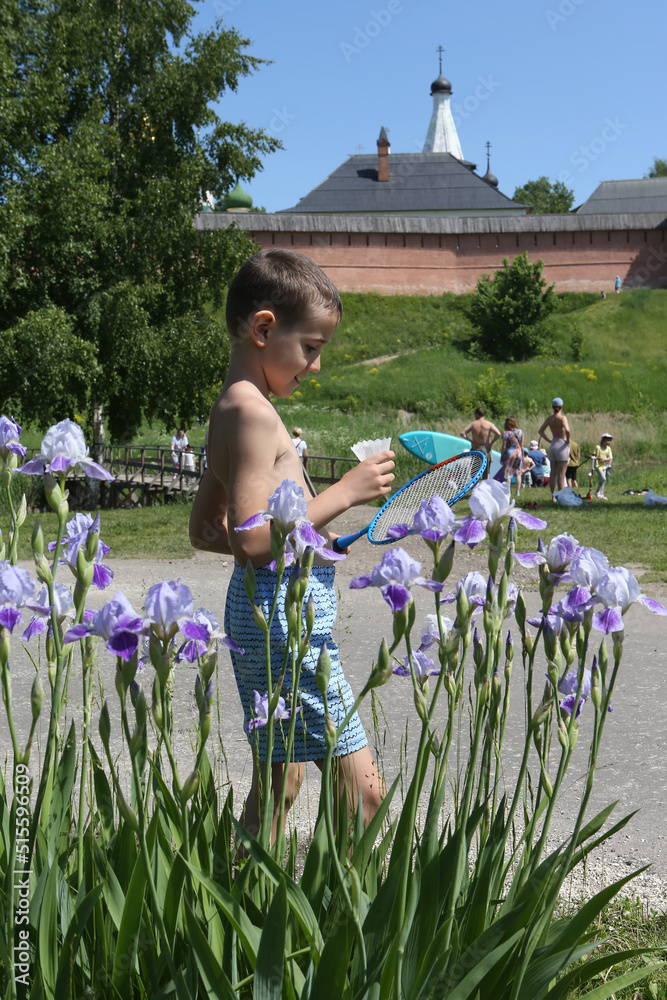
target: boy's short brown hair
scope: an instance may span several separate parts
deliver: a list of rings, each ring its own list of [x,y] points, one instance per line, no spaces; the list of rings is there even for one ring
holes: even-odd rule
[[[337,314],[339,322],[342,315],[342,305],[338,291],[332,282],[314,262],[304,255],[284,249],[273,249],[259,252],[242,265],[229,287],[226,309],[226,325],[231,338],[242,338],[252,315],[263,309],[271,310],[282,325],[289,326],[309,315],[313,308],[321,307]]]

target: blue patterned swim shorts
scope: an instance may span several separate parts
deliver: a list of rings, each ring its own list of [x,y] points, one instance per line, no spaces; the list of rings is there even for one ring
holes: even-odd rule
[[[311,572],[303,607],[312,593],[315,609],[315,621],[310,640],[310,650],[302,662],[299,683],[299,702],[301,709],[297,716],[292,761],[322,760],[326,755],[324,702],[315,682],[315,671],[322,646],[326,643],[331,663],[331,675],[327,691],[328,711],[338,727],[354,702],[354,696],[341,667],[338,647],[331,637],[337,611],[333,566],[314,566]],[[258,747],[260,761],[266,759],[266,732],[264,726],[248,733],[248,726],[253,714],[255,689],[263,696],[267,689],[264,635],[255,623],[243,583],[245,570],[236,562],[227,593],[225,613],[225,631],[244,651],[243,655],[231,651],[235,676],[244,713],[244,728],[250,744]],[[282,669],[288,632],[284,609],[287,586],[291,570],[287,568],[281,582],[277,606],[271,629],[271,664],[273,684],[277,683]],[[339,737],[334,754],[339,757],[361,749],[369,742],[356,711]],[[268,619],[277,584],[277,574],[265,566],[255,569],[256,581],[255,601]],[[286,758],[285,742],[290,722],[276,723],[272,763],[284,763]],[[282,694],[288,704],[292,686],[292,662],[287,665]]]

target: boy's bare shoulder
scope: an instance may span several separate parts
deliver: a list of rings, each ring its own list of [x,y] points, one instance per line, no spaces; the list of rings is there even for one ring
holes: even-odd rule
[[[221,423],[228,428],[242,425],[274,427],[279,423],[279,417],[273,405],[252,383],[245,381],[239,381],[231,384],[225,388],[214,405],[212,415],[215,424]]]

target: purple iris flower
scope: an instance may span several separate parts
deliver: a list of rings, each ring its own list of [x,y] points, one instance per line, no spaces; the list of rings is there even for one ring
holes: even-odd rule
[[[470,515],[457,522],[457,527],[452,537],[456,540],[468,545],[471,549],[485,538],[487,534],[491,534],[504,520],[511,517],[524,526],[532,530],[544,530],[548,523],[515,507],[515,501],[511,501],[510,487],[508,483],[500,483],[491,479],[482,481],[473,490],[469,499]]]
[[[0,626],[7,628],[11,634],[15,626],[23,620],[19,608],[23,607],[34,595],[36,585],[26,570],[13,566],[7,561],[0,561]]]
[[[582,623],[593,604],[590,592],[586,587],[575,585],[567,593],[558,603],[550,609],[550,614],[554,614],[558,616],[568,623]]]
[[[417,681],[422,687],[429,675],[438,675],[440,672],[440,668],[435,666],[434,661],[429,658],[424,652],[418,650],[413,653],[412,660]],[[410,665],[410,660],[407,656],[403,662],[394,668],[393,673],[399,676],[411,676]]]
[[[601,576],[606,574],[609,567],[609,561],[600,550],[592,547],[580,547],[573,558],[567,573],[568,581],[586,588],[592,592]]]
[[[400,523],[393,526],[387,531],[388,537],[397,540],[412,534],[418,534],[428,542],[433,543],[439,543],[451,533],[455,524],[455,519],[452,510],[440,496],[434,495],[430,501],[423,499],[417,512],[414,517],[412,527],[405,523]]]
[[[307,548],[312,548],[317,556],[328,561],[334,561],[346,558],[345,553],[338,553],[328,547],[325,538],[318,534],[310,521],[301,518],[286,538],[286,564],[289,565],[297,559],[301,560]]]
[[[630,571],[622,566],[608,569],[606,574],[599,578],[594,588],[593,597],[594,603],[603,603],[603,610],[593,615],[593,627],[606,634],[623,630],[623,616],[633,602],[641,604],[653,613],[662,616],[667,615],[667,609],[658,602],[642,594],[638,581]]]
[[[21,638],[26,641],[37,635],[41,634],[50,628],[50,618],[52,610],[60,623],[65,617],[74,617],[74,607],[72,595],[70,589],[63,584],[54,583],[54,599],[53,604],[50,603],[48,590],[45,585],[35,599],[25,603],[26,607],[35,613],[23,633]]]
[[[554,537],[547,548],[542,540],[538,538],[538,550],[534,553],[515,553],[516,560],[525,567],[533,567],[545,564],[548,569],[548,578],[550,582],[557,583],[565,577],[571,562],[581,547],[576,539],[567,532]]]
[[[410,587],[415,584],[433,592],[440,592],[443,585],[436,581],[426,579],[420,576],[421,564],[412,558],[400,547],[390,549],[384,554],[381,564],[374,567],[370,575],[363,575],[352,580],[350,584],[350,589],[362,589],[369,586],[379,587],[385,600],[389,605],[393,613],[403,610],[410,601]]]
[[[48,471],[53,475],[66,474],[70,471],[75,472],[79,469],[90,478],[110,481],[116,478],[97,463],[88,458],[88,451],[81,428],[73,421],[66,419],[49,428],[42,441],[41,454],[21,467],[18,471],[32,475],[38,475]]]
[[[560,703],[561,710],[571,716],[574,709],[576,696],[578,688],[578,674],[576,669],[566,674],[559,686],[559,693],[566,696]],[[576,710],[576,718],[578,718],[584,703],[590,698],[591,688],[591,670],[585,667],[581,695]]]
[[[180,618],[192,618],[193,608],[193,598],[188,586],[177,581],[164,581],[149,588],[145,603],[145,609],[147,614],[154,626],[158,635],[170,638],[178,631]]]
[[[437,615],[433,614],[426,615],[426,625],[421,638],[421,644],[418,651],[423,652],[431,647],[435,643],[440,643],[440,634]],[[442,616],[443,635],[446,639],[454,627],[454,622],[446,616]]]
[[[264,726],[268,723],[269,711],[269,696],[267,691],[264,695],[260,695],[258,691],[254,689],[254,717],[249,720],[248,727],[248,733],[252,732]],[[291,714],[290,710],[286,708],[284,697],[279,697],[277,707],[274,713],[274,722],[282,720],[286,721],[291,718]],[[296,710],[297,714],[301,709],[300,705]]]
[[[201,607],[197,610],[191,619],[180,619],[179,628],[186,640],[177,653],[176,662],[186,661],[191,663],[205,655],[210,648],[211,644],[224,646],[242,655],[245,651],[239,646],[221,630],[215,617],[209,609]]]
[[[64,643],[70,643],[89,635],[95,635],[105,639],[107,651],[129,660],[138,649],[140,637],[147,632],[147,621],[139,616],[128,600],[121,592],[117,592],[112,600],[108,601],[91,619],[70,628],[64,637]]]
[[[60,562],[69,566],[74,575],[77,576],[77,558],[79,549],[83,545],[85,550],[89,535],[100,532],[100,513],[94,519],[90,514],[77,513],[68,523],[66,527],[67,534],[63,537]],[[109,586],[114,576],[113,571],[101,563],[110,549],[100,538],[93,562],[93,584],[101,590]],[[49,551],[54,551],[56,543],[52,542],[48,545]]]
[[[287,479],[282,481],[280,485],[268,499],[267,509],[259,512],[234,529],[238,531],[247,530],[263,525],[272,519],[283,536],[287,536],[294,528],[299,521],[308,520],[308,508],[303,489],[293,480]]]
[[[457,583],[455,592],[451,592],[441,598],[441,603],[446,604],[455,603],[460,590],[464,591],[470,605],[474,607],[473,614],[474,614],[485,605],[487,586],[487,582],[482,574],[477,571],[472,571],[464,577],[460,579]]]
[[[0,418],[0,460],[5,462],[11,453],[23,457],[26,455],[26,449],[18,442],[22,432],[22,428],[13,419],[3,415]]]
[[[548,627],[554,635],[559,635],[564,625],[564,618],[557,614],[555,608],[551,608],[547,616],[540,615],[527,618],[526,622],[534,627],[538,628],[542,625],[544,626],[543,631]]]

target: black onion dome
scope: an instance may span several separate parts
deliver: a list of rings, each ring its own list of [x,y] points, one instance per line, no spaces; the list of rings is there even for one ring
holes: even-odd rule
[[[439,93],[452,94],[452,87],[450,81],[446,79],[442,73],[431,85],[431,96]]]
[[[487,183],[496,188],[498,187],[498,180],[494,174],[488,168],[487,171],[483,178]]]

